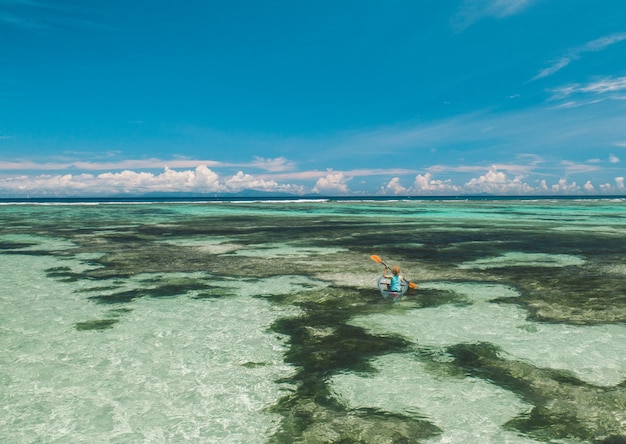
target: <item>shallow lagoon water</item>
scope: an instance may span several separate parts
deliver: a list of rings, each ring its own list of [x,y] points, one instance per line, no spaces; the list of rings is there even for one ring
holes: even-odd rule
[[[487,201],[164,203],[77,205],[0,205],[0,285],[1,399],[0,434],[1,442],[272,442],[577,443],[626,442],[626,340],[625,201],[619,200]],[[374,284],[382,269],[368,257],[373,253],[402,266],[404,274],[421,287],[395,304],[380,298]]]
[[[445,348],[462,342],[494,344],[515,359],[522,359],[538,367],[570,371],[583,381],[599,386],[614,386],[626,380],[626,324],[583,326],[560,323],[539,323],[526,320],[528,314],[516,305],[503,303],[494,303],[493,300],[519,296],[513,289],[496,284],[470,284],[438,283],[422,285],[422,289],[452,291],[461,297],[464,304],[447,304],[441,306],[374,314],[355,318],[349,323],[366,328],[378,334],[399,334],[422,346]]]
[[[289,387],[276,381],[294,372],[282,362],[286,339],[266,331],[276,317],[297,314],[294,308],[279,309],[262,300],[240,295],[208,302],[190,297],[177,298],[174,310],[172,300],[151,298],[134,301],[131,308],[95,306],[76,294],[75,284],[54,282],[45,277],[44,270],[54,264],[50,259],[14,256],[2,262],[2,288],[20,289],[9,297],[3,297],[2,341],[3,345],[2,367],[4,371],[1,397],[4,408],[0,438],[1,442],[83,442],[264,442],[264,437],[278,427],[281,418],[264,412],[264,408],[277,401]]]
[[[502,444],[500,443],[518,444],[539,442],[501,427],[512,418],[531,410],[532,406],[510,392],[480,379],[466,378],[444,378],[433,374],[421,363],[409,355],[399,355],[395,354],[381,357],[373,363],[378,372],[374,376],[366,377],[344,374],[336,376],[332,382],[337,398],[347,402],[354,407],[369,408],[374,407],[393,412],[423,415],[442,429],[443,433],[423,442],[436,443],[462,443],[466,442]]]

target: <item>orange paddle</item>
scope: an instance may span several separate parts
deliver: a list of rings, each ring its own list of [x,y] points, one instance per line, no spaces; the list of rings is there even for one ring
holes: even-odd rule
[[[383,265],[388,268],[390,268],[388,266],[379,256],[375,255],[371,255],[370,258],[375,261]],[[409,287],[413,289],[417,289],[418,287],[418,285],[403,278],[408,284]]]

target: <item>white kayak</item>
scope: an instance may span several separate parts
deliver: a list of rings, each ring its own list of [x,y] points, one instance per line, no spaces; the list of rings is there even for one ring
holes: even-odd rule
[[[404,294],[408,291],[409,286],[407,281],[403,279],[401,282],[401,292],[393,292],[389,290],[389,286],[390,280],[382,276],[378,280],[378,288],[383,298],[397,298]]]

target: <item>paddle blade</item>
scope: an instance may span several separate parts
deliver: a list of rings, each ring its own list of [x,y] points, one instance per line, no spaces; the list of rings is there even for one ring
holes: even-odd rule
[[[418,285],[417,284],[412,282],[408,282],[408,284],[409,288],[413,289],[417,289],[418,287]]]
[[[379,256],[375,255],[371,255],[370,258],[375,261],[381,264],[383,264],[383,261]]]

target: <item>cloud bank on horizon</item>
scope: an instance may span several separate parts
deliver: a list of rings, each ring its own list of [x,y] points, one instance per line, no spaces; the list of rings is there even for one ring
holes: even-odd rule
[[[0,50],[6,67],[0,73],[0,197],[96,196],[178,192],[217,194],[255,191],[300,195],[455,195],[488,193],[498,195],[624,195],[626,144],[626,26],[622,22],[626,6],[621,0],[606,0],[601,9],[590,0],[453,0],[432,5],[367,0],[358,4],[326,2],[305,5],[281,0],[268,7],[235,0],[225,5],[192,1],[183,7],[167,0],[158,4],[113,0],[105,5],[78,6],[68,2],[0,0]]]

